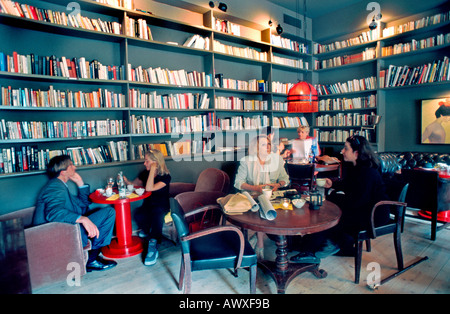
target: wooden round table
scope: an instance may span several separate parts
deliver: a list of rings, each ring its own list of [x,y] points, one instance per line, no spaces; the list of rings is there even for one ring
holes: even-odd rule
[[[110,244],[102,249],[102,252],[105,257],[112,258],[124,258],[136,255],[143,251],[143,247],[140,238],[132,235],[132,226],[130,202],[139,201],[151,195],[151,192],[145,192],[140,196],[132,198],[127,197],[123,199],[107,200],[109,198],[96,191],[91,193],[89,197],[92,202],[102,204],[108,204],[113,205],[116,213],[116,238],[112,239]]]
[[[325,271],[320,269],[318,264],[305,264],[289,263],[287,256],[287,235],[305,235],[320,232],[334,227],[338,222],[341,216],[341,211],[339,207],[330,201],[325,201],[319,210],[310,210],[307,202],[301,209],[285,210],[277,210],[277,217],[271,221],[260,218],[259,212],[247,212],[241,215],[227,215],[227,220],[233,224],[243,228],[265,233],[275,235],[276,239],[276,261],[260,260],[259,265],[269,271],[277,285],[278,293],[284,293],[290,281],[298,275],[306,271],[311,271],[317,278],[324,278],[328,275]]]

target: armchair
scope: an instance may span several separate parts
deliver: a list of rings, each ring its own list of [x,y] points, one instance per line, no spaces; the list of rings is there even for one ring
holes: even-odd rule
[[[182,256],[178,289],[182,290],[184,283],[184,293],[190,293],[192,280],[191,275],[192,271],[211,269],[230,268],[234,269],[235,276],[237,276],[237,270],[242,267],[250,267],[250,293],[256,293],[256,276],[257,260],[256,255],[252,248],[239,229],[233,226],[218,226],[201,230],[193,233],[189,233],[189,227],[185,219],[188,216],[203,212],[214,207],[219,208],[218,205],[210,205],[190,210],[186,215],[182,194],[171,199],[171,214],[177,230],[179,239],[181,243]],[[203,193],[195,192],[198,196],[202,194]]]
[[[32,219],[35,208],[34,206],[0,216],[0,220],[5,220],[17,218],[21,218],[25,229],[25,239],[27,250],[30,278],[32,290],[48,284],[65,280],[71,271],[67,269],[69,263],[74,262],[80,266],[80,277],[86,273],[85,265],[87,260],[87,252],[90,248],[90,246],[83,248],[79,224],[72,225],[72,224],[52,222],[37,226],[32,226]]]
[[[170,196],[173,197],[181,193],[191,191],[201,192],[204,191],[220,191],[226,193],[228,192],[230,181],[228,174],[223,171],[219,169],[213,168],[207,168],[200,173],[196,183],[190,183],[176,182],[170,183]]]

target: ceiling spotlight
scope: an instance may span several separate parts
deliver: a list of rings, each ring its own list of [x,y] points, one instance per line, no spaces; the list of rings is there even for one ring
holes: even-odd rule
[[[214,8],[215,6],[213,1],[209,1],[209,4],[210,8]]]
[[[273,24],[272,20],[270,19],[268,23],[269,26],[271,27]]]
[[[378,26],[376,20],[375,22],[375,18],[374,17],[372,21],[369,25],[369,29],[371,30],[375,30],[377,27]]]
[[[227,5],[224,3],[219,3],[218,7],[219,9],[220,10],[224,12],[228,11],[227,10]]]
[[[277,27],[276,26],[276,31],[278,35],[281,35],[283,33],[283,29],[279,23]]]

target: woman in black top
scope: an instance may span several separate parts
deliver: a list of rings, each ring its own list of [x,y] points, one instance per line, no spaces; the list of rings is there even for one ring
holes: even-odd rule
[[[355,136],[348,137],[341,152],[344,160],[342,177],[340,181],[333,182],[327,178],[325,186],[328,190],[327,200],[333,202],[339,206],[342,211],[342,215],[337,226],[327,231],[304,237],[299,254],[291,258],[291,261],[301,263],[319,263],[320,259],[338,252],[342,255],[349,256],[354,256],[354,236],[361,230],[366,229],[369,225],[372,208],[378,201],[388,199],[385,193],[385,188],[379,170],[379,160],[368,142],[363,136]],[[389,208],[379,207],[375,214],[375,225],[383,225],[389,221]]]
[[[165,163],[163,154],[158,150],[150,150],[145,155],[145,160],[144,164],[146,168],[138,176],[132,183],[124,177],[125,184],[131,184],[145,187],[146,191],[152,191],[151,196],[143,200],[143,205],[136,210],[135,217],[137,223],[143,233],[148,234],[149,241],[148,250],[144,262],[145,265],[151,265],[155,264],[158,256],[157,245],[162,241],[162,231],[165,215],[170,211],[169,198],[169,186],[171,179],[170,173]]]
[[[385,193],[385,187],[379,171],[380,162],[367,140],[364,137],[356,135],[348,138],[341,152],[344,160],[343,169],[342,180],[334,182],[327,178],[325,188],[331,188],[328,192],[327,199],[337,204],[342,209],[342,215],[338,225],[333,231],[334,237],[342,251],[352,250],[353,236],[358,232],[369,227],[371,212],[375,204],[379,201],[389,199]],[[375,226],[386,224],[389,220],[389,207],[379,207],[375,213]]]

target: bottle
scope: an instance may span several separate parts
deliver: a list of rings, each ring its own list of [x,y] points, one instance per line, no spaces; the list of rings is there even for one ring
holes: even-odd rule
[[[119,198],[124,199],[126,196],[126,189],[123,177],[122,171],[121,170],[118,174],[117,182],[118,188]]]

